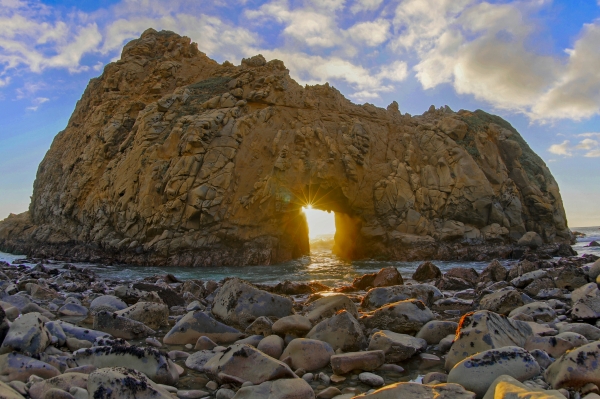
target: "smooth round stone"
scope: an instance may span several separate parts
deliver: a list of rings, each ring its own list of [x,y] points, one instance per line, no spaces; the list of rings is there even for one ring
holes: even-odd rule
[[[317,394],[316,397],[318,399],[330,399],[342,394],[340,390],[338,388],[334,387],[328,387]]]
[[[229,389],[221,388],[216,393],[216,399],[231,399],[235,396],[235,392],[233,390]]]
[[[359,374],[359,380],[365,384],[374,387],[378,387],[384,385],[384,380],[382,377],[372,373],[364,372]]]
[[[199,390],[180,390],[176,393],[178,398],[183,399],[197,399],[202,398],[209,395],[209,393],[205,391]]]
[[[151,346],[153,346],[158,348],[162,347],[162,345],[157,339],[153,338],[146,338],[145,343]]]

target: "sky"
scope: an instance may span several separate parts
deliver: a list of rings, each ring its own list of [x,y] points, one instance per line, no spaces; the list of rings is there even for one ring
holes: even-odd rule
[[[0,218],[27,210],[37,168],[55,135],[64,128],[89,79],[101,75],[104,65],[118,59],[123,45],[149,28],[171,30],[191,38],[210,57],[220,62],[227,60],[239,64],[240,59],[261,53],[268,59],[282,59],[295,80],[302,84],[330,83],[355,103],[369,103],[383,107],[397,100],[402,113],[421,114],[431,106],[447,105],[455,111],[480,109],[499,115],[511,123],[548,165],[559,184],[571,227],[600,225],[600,0],[524,0],[520,1],[440,0],[187,0],[98,0],[94,1],[50,0],[46,1],[0,0]]]

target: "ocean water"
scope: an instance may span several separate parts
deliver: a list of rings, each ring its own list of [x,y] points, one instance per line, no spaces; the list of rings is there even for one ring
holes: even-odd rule
[[[218,281],[228,277],[238,277],[254,283],[274,284],[286,280],[297,282],[317,281],[332,287],[351,282],[355,277],[368,273],[375,272],[385,267],[396,267],[405,279],[409,279],[421,261],[411,262],[363,260],[350,262],[339,259],[322,245],[314,249],[310,256],[274,265],[262,266],[224,267],[220,266],[197,268],[165,267],[146,267],[126,265],[106,265],[83,263],[76,263],[76,266],[90,268],[95,271],[100,278],[106,278],[128,282],[138,280],[152,275],[170,273],[182,280],[190,279],[213,280]],[[590,242],[595,240],[600,242],[600,227],[587,227],[585,228],[572,228],[572,230],[584,233],[587,237],[579,238],[577,244],[573,246],[580,256],[585,253],[594,254],[600,257],[600,247],[585,248]],[[436,261],[434,263],[443,271],[456,267],[471,267],[478,271],[483,270],[490,262]],[[24,257],[0,252],[0,259],[10,263]],[[516,262],[512,260],[504,260],[500,262],[509,267]],[[55,267],[60,267],[62,263],[57,263]]]

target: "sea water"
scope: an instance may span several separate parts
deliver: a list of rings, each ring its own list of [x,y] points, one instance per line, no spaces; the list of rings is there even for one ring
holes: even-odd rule
[[[91,268],[100,277],[128,282],[142,279],[151,275],[170,273],[182,280],[190,279],[211,280],[218,281],[228,277],[238,277],[254,283],[273,284],[286,280],[297,282],[317,281],[330,287],[351,282],[355,277],[374,272],[386,267],[396,267],[405,279],[409,279],[422,261],[409,262],[368,260],[345,261],[332,254],[330,250],[320,248],[312,251],[310,255],[290,261],[268,266],[247,266],[231,267],[217,266],[196,268],[170,267],[157,267],[122,265],[107,265],[84,263],[74,263],[79,267]],[[571,229],[587,235],[579,239],[573,247],[581,257],[585,253],[600,256],[600,247],[586,247],[590,242],[595,240],[600,242],[600,227],[587,227]],[[454,267],[469,267],[481,272],[490,262],[442,261],[433,262],[444,272]],[[24,257],[0,252],[0,260],[11,263]],[[502,264],[508,268],[517,261],[511,260],[501,260]]]

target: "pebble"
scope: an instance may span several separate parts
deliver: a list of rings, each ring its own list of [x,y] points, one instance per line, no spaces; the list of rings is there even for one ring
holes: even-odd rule
[[[384,380],[382,377],[372,373],[364,372],[360,374],[359,375],[359,380],[364,383],[370,386],[374,387],[378,387],[384,385]]]

